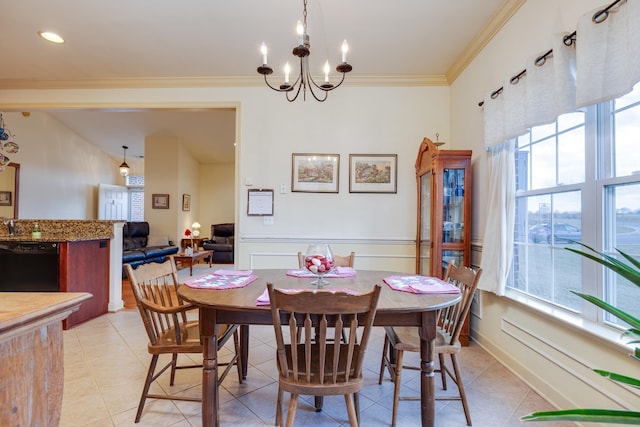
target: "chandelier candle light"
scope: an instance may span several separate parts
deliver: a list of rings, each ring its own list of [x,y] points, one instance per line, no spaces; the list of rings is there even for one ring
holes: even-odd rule
[[[319,102],[324,102],[327,98],[328,92],[338,87],[343,83],[346,73],[352,71],[352,66],[346,62],[346,54],[348,51],[348,45],[345,39],[342,44],[342,63],[336,67],[336,71],[343,74],[340,81],[336,86],[330,83],[329,78],[330,66],[328,60],[324,64],[324,83],[320,85],[315,82],[310,73],[309,68],[310,43],[307,31],[307,0],[304,0],[303,18],[303,22],[298,21],[297,27],[298,39],[298,46],[294,47],[292,52],[294,56],[299,57],[300,67],[299,75],[294,83],[290,85],[290,78],[291,68],[288,62],[285,64],[284,71],[285,76],[284,83],[277,87],[272,86],[267,80],[267,76],[273,73],[273,69],[267,65],[267,46],[263,43],[261,47],[263,62],[262,66],[257,68],[257,72],[263,75],[267,86],[278,92],[285,92],[286,97],[289,102],[295,101],[302,90],[304,100],[306,100],[306,92],[308,88],[312,96]],[[314,87],[323,92],[323,96],[314,92]],[[291,95],[295,90],[295,95],[291,97]]]

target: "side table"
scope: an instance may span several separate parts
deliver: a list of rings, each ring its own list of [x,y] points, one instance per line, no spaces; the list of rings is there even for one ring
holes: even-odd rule
[[[210,239],[207,237],[199,237],[197,238],[182,238],[181,241],[181,249],[183,250],[187,247],[193,244],[195,245],[194,250],[196,250],[201,247],[202,247],[203,241],[208,240]]]
[[[173,255],[174,261],[182,266],[188,263],[190,270],[190,277],[193,273],[193,264],[199,260],[203,260],[208,258],[209,267],[211,268],[212,264],[213,252],[214,251],[208,250],[206,251],[194,251],[192,255],[186,255],[182,252],[175,255]]]

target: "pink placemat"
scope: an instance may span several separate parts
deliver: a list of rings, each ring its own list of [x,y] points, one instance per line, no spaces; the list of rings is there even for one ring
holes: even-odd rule
[[[320,290],[314,289],[278,289],[283,292],[291,293],[307,291],[318,292],[330,292],[334,293],[338,292],[342,292],[354,295],[359,295],[360,292],[349,289],[326,289],[324,288]],[[268,289],[265,289],[263,293],[256,299],[256,305],[261,306],[265,306],[270,304],[269,298]]]
[[[385,283],[395,290],[419,294],[459,294],[460,290],[457,286],[434,277],[422,276],[391,276],[383,279]]]
[[[239,276],[249,276],[254,272],[251,270],[235,270],[223,269],[219,269],[213,272],[215,273],[213,274],[218,275]]]
[[[353,268],[349,267],[336,267],[335,271],[323,275],[324,278],[341,278],[354,277],[356,276],[356,272]],[[302,278],[315,278],[318,276],[305,269],[291,269],[287,271],[287,275],[290,276]]]
[[[207,273],[187,280],[183,283],[187,286],[193,288],[201,289],[224,290],[244,287],[258,279],[258,276],[252,274],[246,275],[231,275],[211,274]]]

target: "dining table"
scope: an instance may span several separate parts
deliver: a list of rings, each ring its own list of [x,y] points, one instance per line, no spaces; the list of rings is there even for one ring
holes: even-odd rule
[[[221,324],[239,324],[241,332],[241,362],[243,377],[247,376],[248,358],[249,325],[272,325],[272,315],[269,305],[256,303],[264,295],[267,283],[272,283],[275,288],[302,290],[318,289],[309,278],[290,275],[291,269],[256,269],[246,273],[252,276],[253,281],[245,286],[232,288],[220,287],[195,287],[185,284],[179,286],[178,293],[181,297],[199,308],[200,333],[203,344],[202,407],[202,427],[219,426],[219,409],[217,339]],[[322,289],[333,290],[347,289],[363,293],[369,291],[377,284],[382,287],[373,326],[418,326],[421,340],[420,356],[421,404],[421,416],[422,426],[433,427],[435,420],[434,342],[436,335],[438,310],[459,302],[461,295],[454,293],[414,293],[392,289],[383,279],[395,276],[412,276],[409,274],[390,271],[356,270],[351,277],[329,278],[329,284]],[[233,271],[239,275],[243,273]]]

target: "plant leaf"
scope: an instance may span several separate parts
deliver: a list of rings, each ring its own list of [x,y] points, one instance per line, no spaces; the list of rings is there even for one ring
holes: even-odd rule
[[[573,290],[569,291],[588,301],[627,323],[633,327],[633,328],[640,329],[640,320],[629,314],[617,308],[594,296],[578,292]]]
[[[637,268],[640,270],[640,260],[639,260],[624,252],[616,248],[617,251],[626,259],[630,262]]]
[[[616,410],[596,409],[573,409],[569,410],[547,411],[533,413],[520,418],[521,421],[568,421],[628,424],[636,425],[640,424],[640,412]]]
[[[611,372],[598,369],[594,369],[594,373],[595,372],[607,378],[620,383],[629,385],[633,387],[640,388],[640,379],[630,377],[618,374]]]
[[[578,244],[599,255],[599,257],[589,253],[573,248],[564,248],[570,251],[581,255],[605,266],[617,273],[638,286],[640,286],[640,262],[627,254],[618,249],[615,250],[622,255],[627,260],[631,262],[631,265],[627,264],[620,260],[603,252],[597,250],[581,242],[573,241],[574,243]]]

